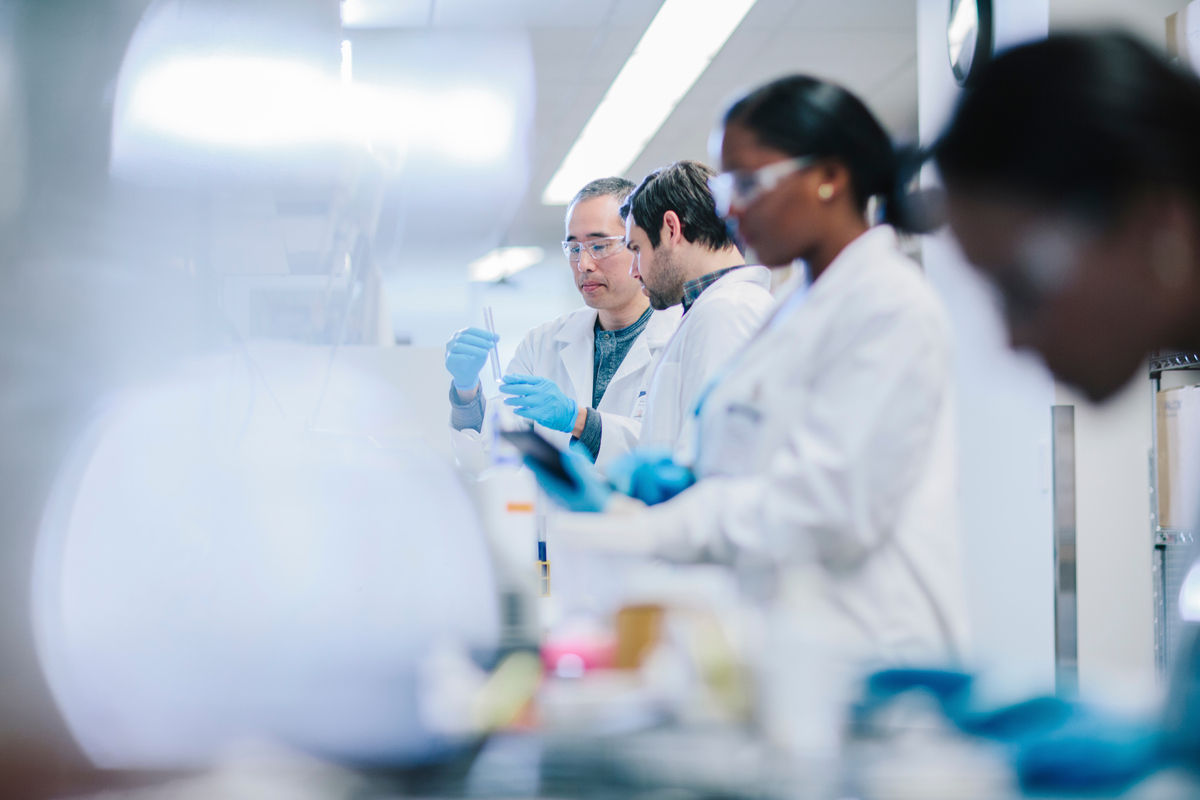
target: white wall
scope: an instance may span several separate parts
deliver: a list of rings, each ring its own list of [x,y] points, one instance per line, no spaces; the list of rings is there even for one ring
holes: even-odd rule
[[[934,285],[942,295],[951,314],[957,346],[956,373],[960,413],[961,511],[966,548],[970,609],[978,664],[1026,674],[1048,687],[1054,679],[1053,564],[1050,489],[1050,408],[1054,400],[1054,384],[1043,368],[1009,352],[1000,320],[988,291],[945,237],[929,237],[924,243],[924,263]],[[945,34],[949,0],[918,0],[918,79],[920,136],[926,143],[936,135],[956,97],[957,89],[948,63]],[[997,4],[997,41],[1002,44],[1044,34],[1047,28],[1047,0],[1026,0]]]

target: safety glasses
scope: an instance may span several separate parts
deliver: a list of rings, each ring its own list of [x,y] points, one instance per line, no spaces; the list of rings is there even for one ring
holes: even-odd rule
[[[744,209],[765,193],[771,191],[785,178],[794,173],[810,166],[817,160],[813,157],[803,156],[772,163],[753,171],[734,171],[722,173],[709,179],[707,183],[713,195],[716,211],[722,217],[728,216],[734,205]]]
[[[563,252],[569,262],[573,265],[579,264],[585,252],[595,261],[599,261],[609,257],[625,249],[624,236],[612,236],[582,241],[565,241],[561,242]]]

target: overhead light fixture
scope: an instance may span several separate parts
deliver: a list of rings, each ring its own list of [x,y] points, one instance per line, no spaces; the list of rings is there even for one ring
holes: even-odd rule
[[[356,28],[360,29],[410,27],[424,27],[430,25],[432,16],[432,0],[341,0],[340,9],[341,24],[344,29]]]
[[[503,280],[520,271],[541,262],[544,257],[543,247],[529,246],[497,248],[468,265],[469,280],[475,282],[495,282]]]
[[[583,185],[594,178],[625,173],[745,17],[756,0],[665,0],[543,193],[542,202],[548,205],[565,205]]]
[[[135,76],[127,110],[129,124],[172,137],[218,145],[261,146],[288,144],[335,138],[339,125],[337,88],[319,68],[303,62],[251,56],[215,55],[173,58]]]
[[[364,142],[438,155],[453,162],[476,165],[502,160],[513,139],[518,117],[513,99],[496,88],[463,84],[455,87],[359,85],[353,81],[353,51],[350,41],[342,41],[340,79],[334,80],[311,64],[270,58],[227,55],[178,57],[133,76],[129,102],[121,115],[129,124],[161,136],[213,145],[249,148],[321,142]]]

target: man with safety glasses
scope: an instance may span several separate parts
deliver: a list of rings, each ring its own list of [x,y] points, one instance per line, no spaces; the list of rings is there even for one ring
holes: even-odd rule
[[[515,413],[534,422],[545,437],[564,449],[573,439],[581,442],[597,462],[602,465],[630,451],[639,439],[643,410],[646,372],[679,323],[679,311],[653,312],[639,282],[631,274],[633,255],[625,246],[625,224],[618,210],[635,185],[624,178],[603,178],[585,185],[568,206],[563,251],[585,306],[531,330],[520,343],[499,388]],[[445,364],[453,379],[450,394],[452,427],[469,441],[483,441],[485,407],[479,375],[497,338],[483,329],[469,328],[458,331],[447,344]],[[455,442],[460,461],[465,461],[464,448]]]

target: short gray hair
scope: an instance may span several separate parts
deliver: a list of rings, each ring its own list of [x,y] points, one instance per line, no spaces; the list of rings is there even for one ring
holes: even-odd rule
[[[568,210],[582,200],[605,196],[615,197],[619,205],[624,202],[637,186],[633,182],[624,178],[615,176],[596,179],[589,182],[577,193],[568,205]]]

